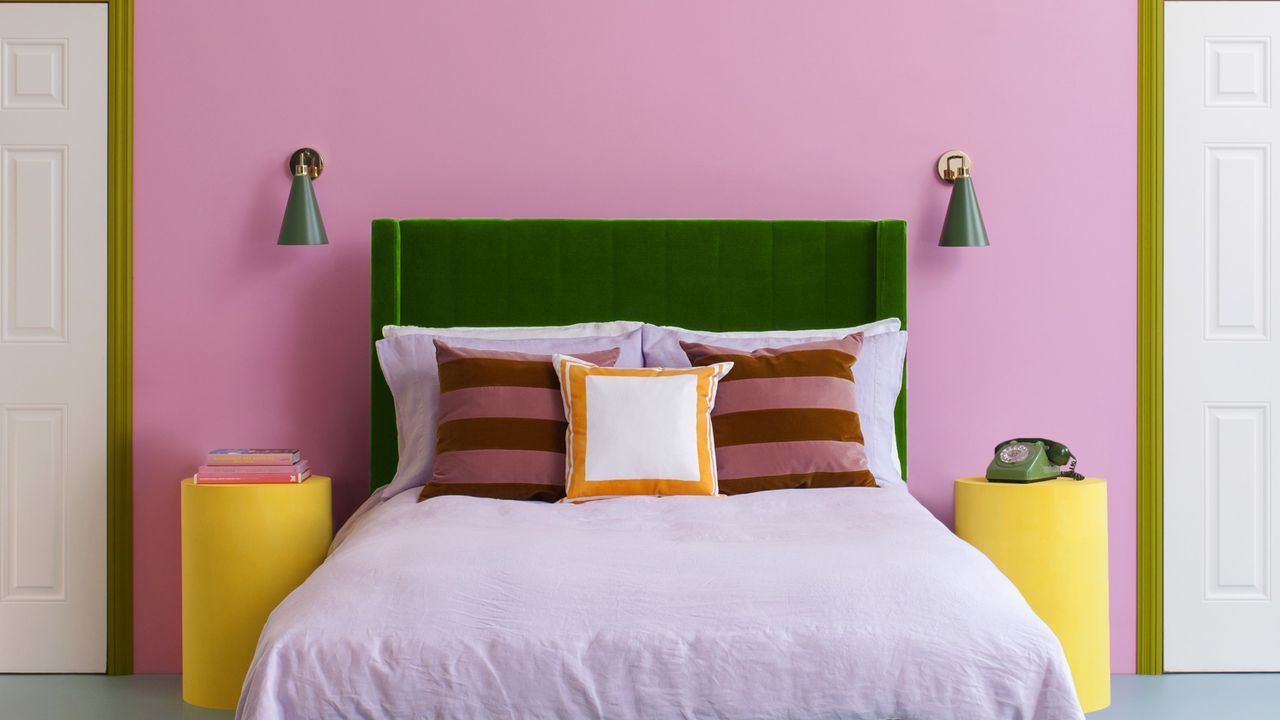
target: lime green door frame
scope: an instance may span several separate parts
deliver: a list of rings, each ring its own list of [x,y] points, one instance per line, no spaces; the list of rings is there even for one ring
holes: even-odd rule
[[[109,19],[109,142],[108,221],[109,225],[108,346],[108,642],[107,673],[116,675],[133,673],[132,483],[132,398],[132,320],[133,216],[132,193],[133,165],[133,72],[134,0],[107,0]]]
[[[1139,93],[1138,114],[1138,363],[1137,473],[1138,493],[1137,672],[1144,674],[1160,674],[1163,670],[1163,248],[1163,166],[1164,0],[1139,0],[1138,74]]]
[[[133,12],[134,0],[96,0],[108,7],[108,270],[107,434],[107,651],[106,668],[108,674],[131,674],[133,662],[132,582],[132,248]],[[0,2],[83,2],[87,0],[0,0]]]

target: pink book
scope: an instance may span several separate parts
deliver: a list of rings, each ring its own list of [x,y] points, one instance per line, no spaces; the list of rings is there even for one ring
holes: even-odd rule
[[[300,460],[300,451],[296,449],[264,449],[242,448],[224,448],[210,451],[207,456],[207,465],[214,466],[265,465],[287,466],[297,464]]]
[[[295,474],[304,469],[309,468],[310,464],[307,459],[291,465],[236,465],[232,466],[222,465],[204,465],[199,468],[200,473],[212,475],[221,474],[277,475]]]
[[[310,477],[312,472],[308,469],[304,469],[300,473],[284,475],[244,474],[222,474],[212,475],[197,473],[193,480],[197,484],[278,484],[299,483]]]

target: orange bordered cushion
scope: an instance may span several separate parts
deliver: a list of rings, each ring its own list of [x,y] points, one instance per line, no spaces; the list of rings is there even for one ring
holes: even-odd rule
[[[553,362],[560,377],[563,403],[568,424],[565,477],[567,499],[572,500],[630,495],[718,495],[716,463],[710,416],[720,381],[733,365],[718,362],[705,367],[678,369],[649,368],[625,369],[599,367],[581,358],[556,354]]]

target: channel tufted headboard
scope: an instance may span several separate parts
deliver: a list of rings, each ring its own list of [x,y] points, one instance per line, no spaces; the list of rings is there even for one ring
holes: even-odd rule
[[[887,317],[906,319],[906,224],[901,221],[595,220],[381,219],[372,222],[371,337],[376,343],[384,325],[459,326],[557,325],[591,321],[632,320],[712,331],[829,328],[855,325]],[[371,486],[375,489],[391,481],[397,467],[397,433],[393,401],[374,354],[371,370]],[[898,443],[906,465],[905,391],[896,408]]]

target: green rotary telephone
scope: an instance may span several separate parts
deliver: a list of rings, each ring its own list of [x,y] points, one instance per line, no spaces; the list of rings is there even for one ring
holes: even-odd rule
[[[1034,483],[1058,477],[1068,477],[1080,480],[1083,476],[1075,471],[1076,459],[1065,444],[1041,438],[1016,438],[1001,443],[995,447],[994,456],[986,471],[986,479],[991,482],[1014,483]],[[1070,464],[1064,471],[1061,466]]]

